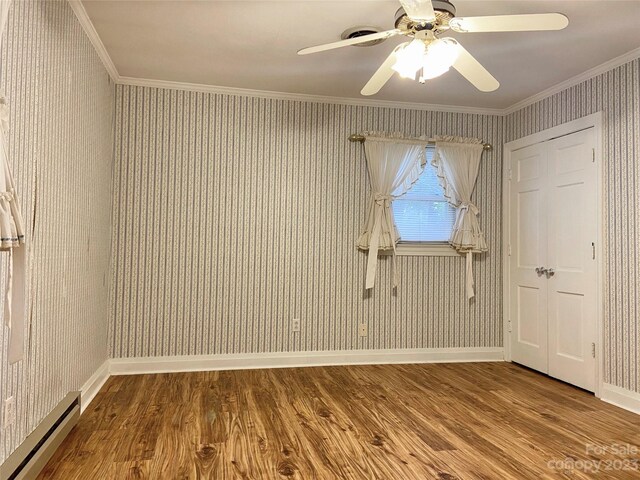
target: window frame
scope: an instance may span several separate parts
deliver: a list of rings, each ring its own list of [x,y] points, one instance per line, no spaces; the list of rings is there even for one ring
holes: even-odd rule
[[[450,244],[443,242],[430,242],[426,241],[422,242],[401,242],[396,245],[396,256],[431,256],[454,257],[461,256]]]
[[[396,246],[396,255],[401,256],[431,256],[454,257],[461,256],[458,252],[445,241],[404,241],[400,240]],[[428,161],[424,168],[434,168]],[[425,154],[427,154],[429,147],[425,147]],[[431,201],[438,201],[442,199],[438,198],[438,200],[434,199]]]

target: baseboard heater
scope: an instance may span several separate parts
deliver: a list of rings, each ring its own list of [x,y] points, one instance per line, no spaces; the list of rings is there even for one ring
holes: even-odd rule
[[[5,461],[0,467],[0,480],[31,480],[37,477],[67,435],[77,423],[80,416],[80,392],[70,392],[52,411],[25,440]]]

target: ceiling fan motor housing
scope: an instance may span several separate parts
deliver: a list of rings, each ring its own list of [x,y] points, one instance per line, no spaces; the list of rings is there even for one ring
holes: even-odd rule
[[[382,31],[382,29],[376,27],[368,26],[355,26],[344,31],[341,35],[341,39],[344,40],[355,38],[372,34],[378,33]],[[376,45],[384,41],[385,37],[367,42],[357,44],[352,46],[362,47],[366,47]]]
[[[448,29],[448,25],[450,20],[455,17],[456,11],[455,6],[447,0],[432,0],[432,4],[436,15],[436,19],[434,23],[419,24],[409,18],[403,8],[398,9],[395,16],[395,27],[402,30],[411,30],[415,31],[426,30],[444,30]]]

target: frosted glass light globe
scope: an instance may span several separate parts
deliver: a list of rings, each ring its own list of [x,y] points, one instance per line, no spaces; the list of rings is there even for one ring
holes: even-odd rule
[[[420,80],[422,81],[438,77],[448,71],[455,62],[459,54],[458,42],[451,38],[446,38],[442,39],[436,39],[427,46],[426,51],[423,57],[423,70]]]
[[[394,70],[403,78],[415,79],[416,73],[423,65],[426,48],[424,41],[418,39],[414,39],[396,54],[396,61],[392,68]]]

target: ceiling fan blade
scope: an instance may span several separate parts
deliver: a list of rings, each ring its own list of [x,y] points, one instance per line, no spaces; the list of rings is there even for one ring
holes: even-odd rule
[[[326,44],[305,48],[298,51],[298,55],[305,55],[334,49],[359,44],[380,39],[384,39],[403,33],[399,30],[395,29],[386,31],[357,37]]]
[[[457,32],[503,32],[526,31],[538,31],[561,30],[568,26],[569,22],[568,18],[564,15],[559,13],[547,13],[545,14],[505,15],[497,16],[467,17],[456,17],[449,22],[450,27]]]
[[[362,95],[368,96],[376,94],[385,85],[395,72],[392,68],[396,61],[396,53],[402,48],[410,43],[408,41],[397,46],[391,53],[374,74],[361,91]]]
[[[458,43],[459,54],[453,66],[455,69],[480,91],[487,92],[495,91],[500,85],[498,81],[461,45]]]
[[[436,17],[431,0],[399,0],[408,17],[413,20],[420,22],[432,22]]]

